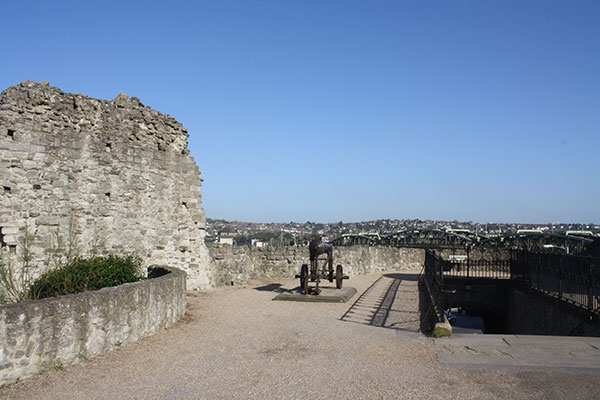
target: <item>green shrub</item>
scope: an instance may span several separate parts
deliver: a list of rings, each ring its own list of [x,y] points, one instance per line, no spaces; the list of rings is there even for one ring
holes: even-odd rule
[[[76,293],[92,290],[96,290],[106,287],[117,286],[125,283],[138,281],[143,278],[140,258],[132,255],[124,256],[110,255],[106,256],[95,256],[88,258],[76,258],[63,267],[51,270],[43,274],[31,285],[30,294],[32,298],[43,298]]]

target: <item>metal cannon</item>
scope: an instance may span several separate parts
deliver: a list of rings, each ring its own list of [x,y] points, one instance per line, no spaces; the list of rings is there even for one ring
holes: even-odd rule
[[[318,296],[321,292],[319,285],[322,277],[326,277],[332,283],[335,279],[337,289],[342,289],[344,279],[350,278],[343,274],[343,269],[342,265],[337,265],[334,273],[333,264],[333,246],[329,243],[324,242],[320,239],[314,239],[309,243],[310,265],[310,269],[307,264],[303,264],[300,271],[296,278],[300,278],[300,284],[305,295],[312,293]],[[319,266],[319,255],[326,255],[327,257],[321,268]],[[316,284],[314,288],[309,287],[309,282],[315,282]]]

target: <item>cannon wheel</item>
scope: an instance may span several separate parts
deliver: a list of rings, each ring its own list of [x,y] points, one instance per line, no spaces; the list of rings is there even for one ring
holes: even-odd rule
[[[343,283],[343,270],[342,265],[337,265],[336,270],[336,288],[338,289],[342,289]]]
[[[303,290],[305,295],[308,295],[309,293],[308,283],[309,279],[308,265],[307,264],[303,264],[301,268],[300,279],[300,284]]]

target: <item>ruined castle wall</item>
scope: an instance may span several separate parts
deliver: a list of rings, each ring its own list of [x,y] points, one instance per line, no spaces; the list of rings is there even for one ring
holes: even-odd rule
[[[66,236],[71,220],[83,253],[94,244],[114,253],[135,252],[148,264],[168,265],[180,268],[188,273],[188,288],[204,288],[212,285],[212,274],[209,268],[208,252],[204,244],[205,218],[201,203],[199,171],[187,148],[188,133],[184,127],[173,118],[143,105],[139,99],[122,94],[110,101],[94,99],[83,95],[66,93],[45,83],[24,82],[1,93],[0,100],[0,246],[14,253],[19,253],[19,239],[27,229],[35,237],[32,248],[39,272],[44,268],[44,252],[58,227]]]
[[[301,264],[309,264],[309,251],[307,246],[292,246],[280,248],[262,248],[243,246],[233,246],[226,244],[208,244],[211,260],[215,274],[215,282],[217,286],[246,283],[250,277],[294,277],[300,270]],[[375,272],[396,271],[408,270],[413,271],[420,271],[424,262],[424,250],[420,249],[401,248],[382,246],[350,246],[346,247],[334,247],[334,265],[341,264],[345,273],[351,277]]]

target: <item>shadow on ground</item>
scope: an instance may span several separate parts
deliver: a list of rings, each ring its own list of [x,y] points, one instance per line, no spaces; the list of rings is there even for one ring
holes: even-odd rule
[[[340,319],[344,321],[398,330],[414,332],[427,331],[429,326],[426,310],[426,297],[422,293],[422,289],[419,283],[419,274],[388,273],[383,275],[361,294]]]
[[[280,283],[274,283],[268,285],[254,288],[254,290],[261,291],[280,293],[285,292],[285,290]]]

